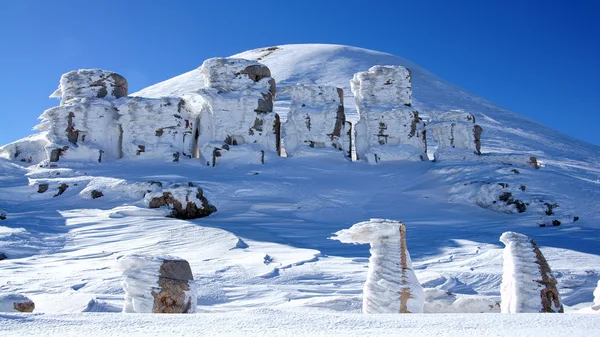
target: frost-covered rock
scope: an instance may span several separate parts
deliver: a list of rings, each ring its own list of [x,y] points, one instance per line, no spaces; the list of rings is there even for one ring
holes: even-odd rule
[[[418,112],[412,108],[412,94],[411,75],[409,69],[399,66],[373,66],[368,71],[356,73],[351,81],[351,89],[354,95],[360,118],[356,125],[356,149],[358,157],[373,162],[403,160],[420,161],[426,159],[426,136],[425,125],[419,117]]]
[[[216,207],[209,204],[200,187],[195,187],[193,183],[189,183],[185,185],[177,184],[172,184],[163,188],[157,192],[150,192],[145,195],[144,200],[149,208],[154,208],[167,207],[171,209],[169,216],[181,219],[192,219],[204,217],[216,212]]]
[[[122,132],[122,158],[162,158],[178,161],[180,157],[198,157],[196,137],[198,130],[198,120],[196,115],[187,108],[185,101],[178,98],[168,98],[152,99],[135,97],[118,100],[116,107],[120,116],[119,121]]]
[[[481,155],[481,134],[483,130],[476,122],[475,118],[472,114],[459,110],[453,110],[437,117],[433,122],[428,125],[428,129],[432,137],[438,146],[434,156],[436,160],[455,159],[462,159],[471,154]]]
[[[262,147],[266,150],[279,153],[281,141],[281,127],[278,115],[272,112],[276,88],[274,79],[270,78],[270,72],[267,67],[256,62],[244,59],[214,58],[205,61],[199,71],[204,75],[206,87],[184,97],[196,111],[200,111],[199,130],[198,136],[202,157],[207,162],[211,162],[213,158],[211,150],[206,151],[202,150],[203,145],[214,142],[234,146],[249,144],[255,144]]]
[[[289,89],[291,96],[291,104],[287,120],[284,125],[285,145],[286,153],[292,156],[296,150],[303,146],[314,148],[332,147],[339,150],[344,150],[349,157],[350,153],[350,141],[346,131],[346,121],[343,104],[343,93],[342,89],[331,86],[307,85],[298,85]]]
[[[539,312],[558,313],[564,312],[556,286],[557,282],[545,258],[534,240],[525,235],[513,232],[504,232],[499,240],[505,244],[504,254],[503,275],[501,289],[501,313],[535,313]]]
[[[193,275],[188,262],[179,258],[168,256],[150,256],[133,254],[120,257],[117,261],[117,266],[123,273],[123,280],[122,285],[125,292],[125,302],[122,312],[129,313],[194,313],[197,305],[197,291],[193,279]]]
[[[35,303],[31,300],[23,295],[17,294],[2,294],[0,297],[0,312],[32,312],[35,308]]]
[[[360,222],[345,230],[337,231],[332,239],[338,240],[344,243],[371,244],[367,280],[363,289],[363,313],[423,313],[424,297],[423,290],[412,268],[412,264],[406,243],[406,228],[400,221],[377,219],[371,219],[370,221]]]
[[[127,96],[128,92],[128,83],[124,77],[111,71],[96,69],[82,69],[69,72],[61,76],[59,87],[50,97],[62,98],[61,104],[67,104],[69,100],[73,99],[90,98],[118,98]]]
[[[47,159],[46,148],[49,143],[46,137],[46,132],[41,132],[0,147],[0,158],[3,158],[29,164],[36,164]]]

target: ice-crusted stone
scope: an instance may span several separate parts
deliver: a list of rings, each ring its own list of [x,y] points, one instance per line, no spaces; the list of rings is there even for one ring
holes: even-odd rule
[[[332,86],[308,85],[299,85],[287,89],[291,94],[291,104],[286,123],[284,124],[285,144],[286,153],[292,156],[296,150],[302,147],[319,148],[330,147],[345,151],[347,156],[350,152],[350,141],[346,131],[346,121],[343,104],[343,90]]]
[[[122,285],[125,292],[125,302],[122,312],[131,313],[194,313],[197,305],[197,291],[193,279],[193,275],[189,264],[186,260],[175,257],[132,254],[118,258],[117,267],[123,271],[123,280]]]
[[[184,97],[200,114],[200,126],[198,137],[202,156],[205,161],[211,162],[213,158],[212,149],[202,150],[203,144],[218,143],[230,146],[238,146],[246,144],[255,144],[268,151],[280,153],[281,139],[281,127],[278,114],[273,113],[273,102],[275,95],[275,81],[270,76],[270,72],[267,67],[256,62],[244,59],[214,58],[205,61],[200,69],[205,78],[206,87]]]
[[[535,313],[539,312],[554,313],[560,313],[564,312],[556,286],[557,282],[545,258],[534,240],[525,235],[513,232],[504,232],[499,240],[505,244],[504,254],[503,275],[501,287],[501,313]]]
[[[50,97],[62,98],[61,104],[66,104],[69,100],[85,98],[118,98],[127,96],[128,92],[128,83],[124,77],[112,71],[97,69],[82,69],[69,72],[61,76],[59,87]]]
[[[203,195],[203,191],[200,187],[196,187],[192,182],[185,184],[173,184],[163,187],[160,191],[147,193],[144,198],[145,203],[151,208],[169,207],[172,210],[168,216],[181,219],[192,219],[204,217],[216,212],[216,207],[209,204],[207,198]]]
[[[474,116],[470,113],[459,110],[454,110],[438,116],[428,126],[431,136],[438,146],[434,156],[437,161],[447,159],[462,159],[467,157],[471,154],[481,155],[481,136],[483,129],[477,124]]]
[[[29,313],[34,311],[35,307],[35,303],[30,299],[25,296],[18,294],[2,294],[0,297],[0,312],[25,312]]]
[[[351,81],[351,89],[354,95],[360,118],[355,127],[356,133],[356,150],[359,158],[372,162],[404,160],[417,161],[426,160],[426,135],[425,126],[416,110],[412,108],[412,96],[411,75],[409,69],[399,66],[373,66],[366,72],[356,73]]]
[[[36,164],[47,159],[46,147],[49,143],[46,137],[46,132],[41,132],[0,147],[0,158],[3,158],[16,161],[27,164]]]
[[[344,243],[367,244],[371,245],[367,280],[363,289],[363,313],[423,313],[424,295],[423,290],[412,268],[412,264],[406,243],[406,228],[401,222],[393,220],[371,219],[370,221],[360,222],[347,229],[336,232],[332,239],[338,240]]]

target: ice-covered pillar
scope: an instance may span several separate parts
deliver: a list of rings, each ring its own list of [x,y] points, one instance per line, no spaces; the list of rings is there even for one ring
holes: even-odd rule
[[[356,73],[350,82],[352,91],[354,95],[360,119],[355,126],[356,134],[355,144],[358,158],[365,159],[369,162],[392,161],[402,160],[417,161],[426,160],[426,132],[422,121],[417,112],[412,106],[412,94],[411,73],[407,68],[400,66],[373,66],[369,71]]]
[[[592,307],[593,311],[594,310],[600,311],[600,280],[599,280],[596,288],[593,294],[594,294],[594,304]]]
[[[344,243],[371,244],[367,279],[363,289],[363,313],[423,313],[424,297],[422,288],[412,268],[412,264],[406,243],[406,228],[400,221],[377,219],[371,219],[370,221],[360,222],[345,230],[337,231],[332,239],[338,240]]]
[[[535,313],[539,312],[556,313],[564,312],[556,286],[557,282],[545,258],[534,240],[525,235],[513,232],[504,232],[499,240],[505,244],[504,254],[503,273],[501,288],[501,313]]]
[[[149,256],[133,254],[120,257],[117,261],[118,267],[122,270],[124,279],[122,285],[125,291],[125,301],[123,312],[128,313],[194,313],[197,305],[197,292],[193,280],[192,272],[188,262],[182,259],[168,256]]]

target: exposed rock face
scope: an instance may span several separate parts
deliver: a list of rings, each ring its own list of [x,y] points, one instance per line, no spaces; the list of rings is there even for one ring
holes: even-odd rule
[[[438,147],[434,155],[436,160],[451,159],[465,159],[471,154],[481,155],[481,135],[483,130],[476,122],[475,118],[472,114],[459,110],[454,110],[441,115],[436,118],[433,123],[429,124],[428,128],[432,137],[438,145]]]
[[[374,66],[367,72],[358,72],[351,81],[351,89],[354,94],[360,118],[355,127],[356,133],[356,149],[358,157],[373,162],[404,160],[417,161],[426,160],[426,138],[425,125],[419,117],[418,112],[412,108],[412,94],[411,75],[409,69],[399,66]]]
[[[28,298],[22,295],[18,294],[4,294],[0,296],[0,312],[21,312],[28,313],[33,312],[35,308],[35,303]]]
[[[209,204],[207,199],[203,195],[203,190],[199,187],[194,187],[191,183],[184,186],[177,184],[173,184],[164,188],[159,192],[155,192],[147,193],[144,198],[150,208],[168,207],[172,209],[170,217],[182,219],[192,219],[204,217],[216,212],[216,207]]]
[[[347,156],[350,152],[350,141],[346,129],[346,121],[343,104],[343,93],[342,89],[330,86],[306,85],[299,85],[289,89],[292,99],[287,121],[284,126],[286,149],[287,154],[293,156],[294,152],[306,147],[315,148],[333,147],[338,150],[344,150]]]
[[[123,272],[123,287],[125,291],[125,304],[122,312],[151,313],[193,313],[196,309],[197,294],[193,279],[193,275],[189,264],[186,260],[169,256],[149,256],[136,254],[120,257],[117,262],[119,267]]]
[[[545,258],[534,240],[525,235],[513,232],[504,232],[499,240],[507,246],[504,250],[504,268],[501,289],[501,313],[532,313],[536,312],[559,313],[564,312],[556,286],[557,282]]]
[[[186,95],[185,99],[193,106],[195,110],[202,111],[200,117],[200,128],[198,135],[201,155],[205,162],[211,163],[215,157],[215,149],[224,149],[228,151],[220,151],[219,161],[232,157],[245,155],[249,150],[238,151],[235,146],[246,145],[253,151],[268,151],[280,154],[281,134],[279,116],[273,112],[273,102],[276,92],[275,81],[270,76],[270,72],[266,66],[250,60],[238,59],[213,58],[205,61],[199,70],[204,75],[206,87],[193,94]],[[231,148],[224,148],[226,144]]]
[[[358,223],[348,229],[339,231],[331,238],[346,243],[358,243],[371,245],[370,251],[369,268],[367,280],[363,289],[363,313],[423,313],[424,299],[423,290],[414,273],[406,244],[406,228],[401,222],[392,220],[372,219],[369,221]]]
[[[92,199],[96,199],[104,196],[103,192],[101,191],[95,190],[90,191]]]
[[[92,98],[118,98],[127,96],[128,92],[128,85],[126,79],[120,75],[110,71],[97,69],[82,69],[69,72],[61,76],[59,88],[53,93],[51,97],[62,98],[62,102],[65,103],[71,99]]]

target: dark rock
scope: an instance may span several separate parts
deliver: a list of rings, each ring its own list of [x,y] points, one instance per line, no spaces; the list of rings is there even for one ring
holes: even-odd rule
[[[554,209],[559,207],[559,205],[557,204],[552,204],[545,202],[544,205],[545,205],[547,209],[545,210],[545,214],[549,216],[553,215],[554,213]]]
[[[512,193],[508,192],[504,192],[499,196],[499,200],[504,202],[508,202],[511,198],[512,200]]]
[[[64,184],[60,184],[58,188],[58,192],[53,196],[56,197],[61,195],[67,190],[68,186],[68,185],[63,183]]]
[[[558,220],[556,219],[552,221],[552,225],[555,226],[560,226],[561,224],[562,223]]]
[[[498,186],[499,184],[502,188],[506,188],[510,186],[506,183],[498,183]]]
[[[526,190],[526,186],[525,185],[521,185],[520,188],[521,191],[525,191]]]
[[[520,171],[516,169],[513,169],[510,171],[516,174],[520,174]]]
[[[49,187],[49,185],[45,183],[41,184],[38,185],[38,191],[36,192],[40,193],[43,193],[47,191]]]
[[[539,169],[540,167],[536,157],[533,156],[531,157],[530,158],[529,164],[535,168],[535,169]]]
[[[573,221],[574,222],[578,221],[579,219],[579,217],[578,216],[574,216]]]
[[[149,203],[149,208],[171,207],[172,211],[170,217],[182,219],[194,219],[204,217],[216,212],[216,207],[209,204],[207,199],[203,195],[203,190],[200,188],[190,188],[186,188],[186,200],[183,202],[174,198],[171,192],[167,190],[163,192],[162,196],[152,198]],[[190,197],[194,192],[196,199],[200,201],[201,205],[198,205],[192,201],[190,201]]]
[[[92,189],[91,194],[92,199],[96,199],[104,196],[102,192],[97,190],[93,190]]]
[[[193,280],[193,275],[189,263],[184,260],[165,260],[160,268],[158,284],[161,289],[159,292],[153,291],[154,302],[152,312],[155,313],[188,313],[192,307],[192,301],[196,298],[188,298],[186,292],[190,291],[190,286],[189,282]]]
[[[7,259],[7,257],[4,253],[0,253],[0,261],[3,260]]]

